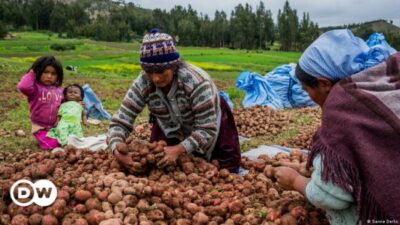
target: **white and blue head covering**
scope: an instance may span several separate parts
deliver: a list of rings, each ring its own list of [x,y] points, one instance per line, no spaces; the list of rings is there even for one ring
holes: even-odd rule
[[[310,45],[303,53],[299,61],[299,65],[305,72],[314,77],[324,77],[333,81],[337,81],[354,74],[367,68],[375,65],[385,60],[396,51],[392,47],[388,48],[383,45],[377,45],[369,47],[364,40],[354,36],[350,30],[346,29],[328,31],[323,34]]]

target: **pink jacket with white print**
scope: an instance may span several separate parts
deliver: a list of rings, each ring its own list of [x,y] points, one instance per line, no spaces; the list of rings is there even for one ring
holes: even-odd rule
[[[58,109],[63,99],[63,92],[62,88],[54,85],[48,86],[42,84],[38,81],[36,81],[35,73],[31,70],[26,74],[24,75],[18,84],[17,87],[20,92],[26,96],[29,104],[30,113],[30,117],[32,124],[38,125],[44,128],[49,128],[54,127],[57,120],[57,115]]]

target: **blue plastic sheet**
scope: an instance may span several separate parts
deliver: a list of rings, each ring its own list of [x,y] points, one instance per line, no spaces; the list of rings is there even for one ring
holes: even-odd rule
[[[366,43],[370,49],[368,52],[366,64],[366,68],[371,67],[385,60],[392,54],[397,53],[396,49],[392,48],[386,41],[384,35],[380,33],[374,33],[369,36],[369,37]]]
[[[222,90],[219,92],[220,96],[222,96],[232,110],[234,107],[234,105],[229,96],[229,94]]]
[[[285,64],[277,67],[263,77],[258,74],[245,71],[239,74],[236,84],[236,87],[246,92],[243,102],[243,107],[248,107],[257,105],[268,106],[275,109],[304,107],[309,106],[316,106],[307,93],[301,88],[301,82],[295,77],[295,64]],[[366,42],[369,48],[368,53],[363,56],[362,55],[365,68],[373,66],[387,59],[389,56],[397,51],[386,42],[383,34],[377,33],[373,33]]]
[[[281,101],[278,96],[272,88],[264,78],[264,77],[256,73],[251,73],[248,71],[244,71],[239,74],[236,83],[236,87],[246,92],[245,96],[242,103],[243,107],[245,108],[258,105],[267,106],[274,109],[282,109],[283,105]]]
[[[382,33],[378,33],[374,32],[376,33],[371,34],[367,40],[366,42],[369,47],[372,47],[377,45],[381,45],[383,46],[392,54],[396,52],[397,51],[393,48],[386,42],[385,37]]]
[[[88,84],[86,84],[81,88],[83,88],[85,97],[84,98],[85,107],[87,115],[88,118],[101,119],[109,119],[111,118],[110,114],[105,111],[100,100]]]
[[[296,64],[286,64],[277,67],[273,70],[265,75],[264,78],[275,92],[278,97],[282,103],[284,108],[294,108],[310,106],[314,106],[316,105],[311,99],[307,93],[302,89],[300,81],[296,78],[295,74],[295,70]]]

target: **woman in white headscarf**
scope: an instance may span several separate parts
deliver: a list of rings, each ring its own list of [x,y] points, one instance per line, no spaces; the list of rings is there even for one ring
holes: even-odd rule
[[[301,82],[303,88],[322,109],[322,117],[321,126],[315,135],[311,144],[311,152],[309,156],[308,166],[313,165],[314,170],[310,179],[300,175],[295,171],[286,167],[277,167],[275,176],[282,187],[299,191],[314,205],[325,209],[331,224],[357,224],[358,220],[361,224],[376,223],[397,223],[400,219],[400,112],[400,84],[397,80],[400,76],[400,54],[393,49],[383,45],[379,45],[369,48],[363,40],[356,37],[348,30],[333,30],[325,33],[307,48],[301,57],[296,69],[296,76]]]

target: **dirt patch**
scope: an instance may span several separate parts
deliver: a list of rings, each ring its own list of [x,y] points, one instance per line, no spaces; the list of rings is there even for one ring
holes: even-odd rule
[[[215,81],[214,79],[214,82],[219,90],[221,90],[225,89],[229,87],[232,87],[232,84],[230,82],[226,81]]]
[[[2,117],[8,112],[18,107],[19,107],[20,103],[19,99],[23,97],[19,96],[18,92],[14,92],[0,91],[0,116],[2,116]]]

